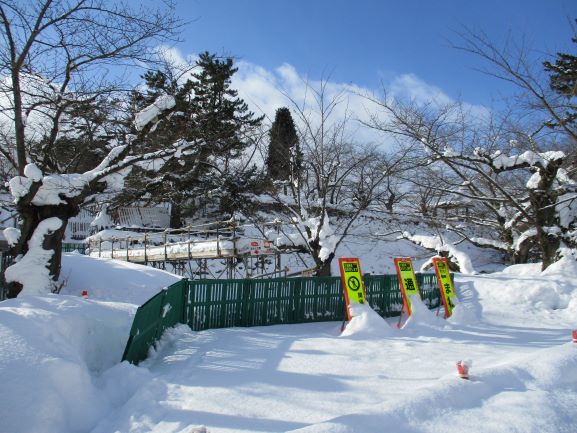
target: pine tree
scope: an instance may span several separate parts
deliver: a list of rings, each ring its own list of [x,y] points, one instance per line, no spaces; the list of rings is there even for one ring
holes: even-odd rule
[[[577,121],[577,105],[570,101],[577,96],[577,56],[566,53],[557,53],[556,62],[552,63],[548,61],[543,62],[545,70],[550,73],[549,82],[551,89],[560,95],[565,96],[568,100],[566,104],[564,116],[562,122],[567,123],[572,123]],[[577,44],[577,37],[573,37],[572,41]],[[549,126],[555,127],[559,125],[553,124]]]
[[[270,139],[266,164],[269,177],[273,180],[291,180],[298,177],[298,173],[302,165],[302,153],[300,150],[298,137],[294,123],[289,109],[285,107],[277,109],[274,121],[269,132]]]
[[[145,171],[135,173],[127,184],[126,192],[117,203],[133,202],[136,197],[141,197],[152,203],[169,201],[172,205],[171,226],[180,227],[187,206],[191,198],[203,195],[209,190],[223,184],[219,179],[231,176],[231,162],[240,157],[245,149],[250,145],[250,136],[263,120],[249,110],[247,105],[230,86],[232,77],[237,70],[230,58],[222,60],[207,52],[199,56],[195,66],[199,69],[189,80],[182,84],[165,72],[159,71],[148,72],[143,76],[147,89],[143,92],[138,92],[133,95],[134,112],[148,105],[160,95],[166,94],[173,95],[176,101],[175,114],[158,125],[152,133],[146,143],[148,150],[168,147],[180,139],[195,143],[194,150],[165,165],[161,176],[148,178]]]
[[[566,53],[557,53],[557,58],[554,64],[548,61],[543,62],[545,69],[551,73],[550,78],[550,85],[553,90],[569,98],[577,96],[577,56]],[[572,41],[577,44],[577,37],[573,37]]]

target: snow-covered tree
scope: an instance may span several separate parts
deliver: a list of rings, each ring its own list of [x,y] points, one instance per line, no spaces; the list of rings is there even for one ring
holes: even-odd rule
[[[227,194],[222,186],[234,181],[235,176],[240,184],[247,180],[242,177],[251,171],[239,169],[235,164],[242,160],[243,153],[259,138],[259,126],[262,119],[250,111],[245,103],[231,86],[231,78],[237,70],[231,58],[220,59],[210,53],[202,53],[190,70],[195,71],[189,79],[174,74],[171,70],[147,72],[144,76],[146,88],[133,93],[133,101],[138,110],[151,103],[159,95],[168,94],[175,98],[174,114],[155,128],[141,145],[142,152],[164,149],[178,139],[184,139],[196,145],[178,159],[167,164],[159,172],[149,173],[141,171],[128,177],[125,192],[117,198],[116,203],[131,203],[137,200],[145,200],[152,203],[167,202],[171,204],[171,227],[181,227],[186,214],[185,209],[194,198],[202,197],[209,191],[219,190],[221,196]]]
[[[182,151],[188,144],[180,142],[162,151],[143,154],[134,152],[134,147],[144,139],[157,119],[174,107],[174,97],[161,97],[134,117],[132,131],[118,130],[106,139],[98,132],[98,151],[84,164],[73,163],[78,155],[64,153],[70,143],[85,135],[84,147],[78,151],[88,157],[90,125],[82,131],[73,129],[82,124],[77,119],[94,119],[94,112],[87,116],[80,107],[93,110],[96,104],[115,96],[124,87],[119,79],[125,72],[123,67],[150,60],[156,55],[151,43],[172,39],[180,25],[169,3],[167,9],[139,9],[117,2],[101,0],[46,0],[26,1],[1,0],[0,5],[0,63],[2,107],[0,152],[14,175],[9,184],[20,221],[19,234],[11,237],[16,263],[6,270],[5,277],[9,287],[9,296],[15,296],[23,289],[29,292],[47,292],[59,276],[62,238],[69,218],[77,214],[82,204],[96,193],[120,187],[124,177],[135,164],[162,164],[166,159]]]
[[[323,81],[317,86],[310,84],[307,93],[313,96],[313,102],[293,101],[295,116],[295,124],[302,153],[302,167],[291,179],[285,194],[285,187],[279,188],[271,195],[288,211],[289,219],[297,231],[297,235],[290,237],[291,241],[300,246],[313,257],[317,275],[330,275],[332,262],[337,248],[348,234],[360,214],[364,211],[383,202],[390,192],[385,181],[406,161],[407,149],[393,155],[386,156],[374,146],[356,142],[348,134],[347,124],[350,120],[347,113],[340,117],[341,105],[345,105],[344,95],[340,94],[332,95],[327,87],[327,83]]]
[[[512,263],[525,262],[532,247],[538,249],[545,268],[555,261],[564,245],[575,247],[574,229],[577,221],[573,200],[576,184],[562,167],[566,157],[562,151],[548,150],[540,151],[524,150],[512,147],[503,130],[500,135],[487,128],[486,119],[481,122],[463,116],[462,104],[443,106],[432,104],[423,105],[384,98],[371,100],[383,110],[379,115],[375,115],[369,125],[376,129],[402,137],[411,147],[420,144],[432,167],[439,166],[435,171],[437,190],[475,202],[478,211],[466,219],[480,229],[477,233],[488,232],[491,228],[496,237],[470,234],[462,225],[446,221],[447,228],[456,232],[478,246],[495,248],[508,254]]]

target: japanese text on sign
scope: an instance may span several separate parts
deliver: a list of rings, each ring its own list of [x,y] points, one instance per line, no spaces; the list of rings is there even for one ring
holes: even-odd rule
[[[451,316],[457,299],[455,293],[452,281],[450,276],[447,259],[445,258],[433,258],[433,262],[437,276],[441,297],[445,310],[445,317],[447,318]]]
[[[418,287],[414,273],[411,258],[395,258],[394,260],[401,289],[405,310],[410,317],[411,311],[411,298],[415,296],[420,298]]]

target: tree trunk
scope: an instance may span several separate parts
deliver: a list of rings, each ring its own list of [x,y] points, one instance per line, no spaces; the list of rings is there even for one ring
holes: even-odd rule
[[[554,190],[554,186],[560,161],[551,161],[546,168],[539,169],[539,181],[537,186],[529,190],[529,197],[535,220],[534,224],[537,232],[536,240],[542,256],[542,270],[544,270],[558,259],[558,250],[561,244],[561,231],[555,207],[556,197]]]
[[[318,254],[315,254],[315,263],[317,267],[316,276],[322,277],[326,276],[330,276],[332,275],[331,270],[331,265],[332,261],[335,256],[334,253],[331,253],[328,258],[324,261],[322,261],[318,258]]]
[[[520,264],[524,264],[528,262],[529,258],[529,254],[534,241],[534,237],[529,237],[525,239],[525,240],[518,244],[516,250],[511,253],[510,258],[510,263],[513,265]]]
[[[43,250],[52,251],[51,259],[45,265],[49,272],[49,276],[55,287],[60,275],[62,255],[62,243],[68,222],[70,218],[77,215],[80,210],[77,200],[69,199],[67,203],[55,206],[26,204],[18,206],[19,214],[22,220],[20,228],[21,234],[19,242],[10,251],[13,256],[23,258],[29,251],[29,242],[41,223],[51,218],[58,218],[62,223],[58,229],[46,233],[42,240],[41,247]],[[7,281],[8,297],[13,298],[17,297],[24,287],[19,281]]]
[[[172,203],[171,204],[170,221],[169,223],[171,228],[177,229],[183,227],[182,218],[182,209],[180,204],[174,202]]]

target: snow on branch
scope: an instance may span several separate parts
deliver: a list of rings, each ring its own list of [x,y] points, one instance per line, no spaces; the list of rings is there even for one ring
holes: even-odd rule
[[[159,117],[162,112],[173,108],[176,104],[175,98],[170,95],[162,95],[156,99],[154,103],[146,107],[138,113],[136,114],[134,122],[135,128],[139,131],[143,130],[145,126]]]
[[[561,151],[554,151],[540,152],[526,151],[518,155],[508,156],[499,151],[495,152],[494,154],[490,155],[480,147],[474,150],[475,156],[480,157],[497,171],[503,171],[512,170],[524,167],[537,167],[546,169],[550,163],[562,160],[566,157],[565,153]]]

